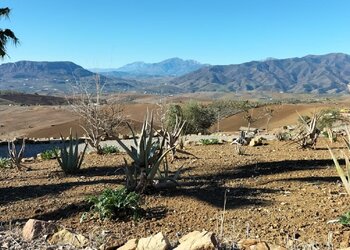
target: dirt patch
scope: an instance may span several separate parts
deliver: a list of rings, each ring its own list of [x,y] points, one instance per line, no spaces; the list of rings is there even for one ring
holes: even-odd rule
[[[148,210],[148,216],[140,221],[103,221],[91,220],[80,223],[81,215],[89,209],[84,200],[89,195],[97,194],[106,188],[116,188],[125,182],[122,167],[124,154],[105,156],[87,155],[82,172],[75,176],[66,176],[61,173],[55,160],[28,164],[32,171],[0,170],[0,223],[23,222],[30,218],[49,220],[57,220],[68,228],[87,235],[97,234],[103,230],[107,233],[107,241],[111,244],[123,243],[128,239],[146,236],[161,231],[174,240],[179,236],[191,231],[204,229],[219,232],[220,218],[223,208],[225,191],[227,196],[224,226],[224,238],[231,240],[238,240],[247,236],[260,238],[279,245],[285,245],[286,239],[296,238],[297,241],[309,243],[316,242],[322,246],[327,243],[331,231],[332,243],[337,247],[348,229],[338,224],[326,223],[349,210],[350,198],[345,194],[327,150],[325,141],[321,141],[316,150],[300,150],[294,145],[273,141],[264,146],[247,148],[245,156],[235,156],[232,145],[194,146],[186,149],[200,158],[179,157],[173,165],[173,170],[184,164],[181,180],[182,187],[172,191],[165,191],[149,194],[144,197],[145,206]],[[343,146],[340,142],[331,146],[337,151]]]

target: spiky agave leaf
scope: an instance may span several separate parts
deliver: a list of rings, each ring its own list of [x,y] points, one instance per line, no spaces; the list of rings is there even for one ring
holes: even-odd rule
[[[339,175],[348,194],[350,195],[350,186],[349,179],[347,179],[345,174],[337,159],[330,148],[328,147],[330,153],[335,165],[338,175]],[[347,164],[346,168],[348,169],[350,168],[349,159],[345,154],[344,157],[345,155],[346,166]]]

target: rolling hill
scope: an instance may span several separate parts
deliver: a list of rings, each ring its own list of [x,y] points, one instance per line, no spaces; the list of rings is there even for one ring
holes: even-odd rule
[[[72,87],[78,83],[87,85],[89,89],[93,87],[96,80],[96,74],[72,62],[46,62],[24,61],[20,61],[15,63],[7,63],[0,65],[0,89],[5,90],[11,90],[28,93],[36,93],[52,95],[67,93],[71,92]],[[100,75],[99,81],[105,85],[105,91],[112,91],[140,90],[144,84],[135,80],[130,80],[116,77],[110,78]]]

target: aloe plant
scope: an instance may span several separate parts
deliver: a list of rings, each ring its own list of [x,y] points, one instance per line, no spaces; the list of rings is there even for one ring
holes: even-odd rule
[[[87,146],[85,142],[85,146],[82,152],[80,154],[78,148],[79,144],[79,140],[77,134],[76,135],[74,139],[71,131],[70,131],[69,139],[67,144],[65,140],[61,134],[61,139],[63,143],[63,145],[60,149],[59,151],[54,151],[57,160],[59,164],[63,171],[67,174],[73,174],[78,172],[80,168],[83,161]]]
[[[146,188],[155,184],[156,176],[165,157],[173,148],[165,149],[165,138],[163,137],[160,139],[154,137],[153,128],[153,114],[151,113],[150,119],[147,114],[146,118],[143,124],[140,136],[138,140],[136,139],[134,131],[128,123],[128,125],[133,135],[135,146],[130,146],[130,148],[123,143],[119,138],[116,138],[117,141],[134,162],[130,165],[128,164],[125,158],[125,172],[127,181],[126,186],[129,191],[135,191],[142,194]]]

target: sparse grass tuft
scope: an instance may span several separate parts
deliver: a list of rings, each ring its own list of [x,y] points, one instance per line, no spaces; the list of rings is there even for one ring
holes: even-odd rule
[[[105,145],[101,148],[102,154],[110,154],[119,153],[120,151],[117,146],[111,145]]]

